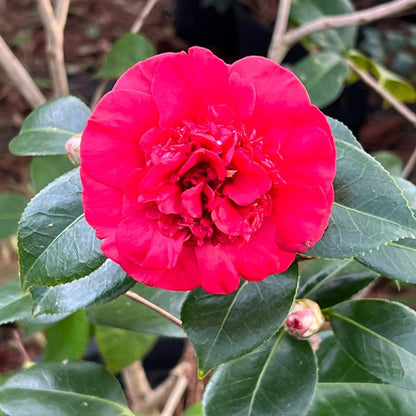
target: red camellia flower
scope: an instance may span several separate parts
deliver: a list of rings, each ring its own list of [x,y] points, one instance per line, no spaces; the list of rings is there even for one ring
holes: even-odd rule
[[[189,290],[201,286],[209,293],[224,294],[234,291],[242,278],[257,282],[271,274],[285,271],[298,253],[304,252],[319,240],[327,225],[333,201],[332,184],[335,172],[335,147],[329,126],[323,114],[311,104],[305,89],[294,75],[269,59],[252,56],[228,65],[204,48],[193,47],[186,53],[165,53],[136,64],[119,79],[112,91],[103,97],[92,114],[82,137],[81,150],[81,173],[86,220],[95,228],[104,254],[117,263],[133,278],[148,285],[171,290]]]

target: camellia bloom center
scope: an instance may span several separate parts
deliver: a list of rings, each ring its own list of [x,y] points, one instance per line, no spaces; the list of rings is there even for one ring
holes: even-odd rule
[[[81,175],[86,219],[96,230],[103,252],[135,279],[148,285],[175,290],[189,290],[201,286],[210,293],[230,293],[238,287],[241,278],[257,281],[286,270],[295,258],[296,253],[304,252],[320,239],[328,223],[334,196],[332,183],[335,175],[335,146],[329,126],[323,114],[311,104],[303,86],[293,74],[266,58],[249,56],[229,66],[205,49],[194,47],[187,52],[162,54],[136,64],[119,79],[112,91],[105,95],[91,115],[82,137],[81,148]]]

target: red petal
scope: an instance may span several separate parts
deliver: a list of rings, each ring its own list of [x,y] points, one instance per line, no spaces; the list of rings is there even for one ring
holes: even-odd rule
[[[229,294],[236,290],[239,285],[240,277],[232,260],[232,256],[225,252],[222,245],[213,246],[209,244],[202,245],[204,246],[194,248],[197,258],[200,271],[201,281],[203,289],[210,293],[217,294]]]
[[[241,150],[237,150],[234,154],[232,161],[237,171],[230,182],[225,184],[223,190],[223,194],[231,199],[239,205],[246,206],[254,202],[259,197],[269,191],[271,186],[271,181],[266,171],[259,165],[255,162],[251,161]]]
[[[280,188],[273,188],[271,194],[273,201],[273,218],[276,228],[276,236],[279,247],[284,250],[301,253],[312,247],[322,236],[328,223],[334,198],[332,188],[325,193],[320,186],[311,187],[304,185],[290,185]]]
[[[158,115],[151,96],[133,91],[119,90],[108,93],[98,104],[92,114],[82,135],[81,148],[81,158],[83,169],[93,178],[98,181],[123,190],[125,181],[131,171],[144,165],[143,153],[138,144],[140,137],[151,127],[157,123]]]

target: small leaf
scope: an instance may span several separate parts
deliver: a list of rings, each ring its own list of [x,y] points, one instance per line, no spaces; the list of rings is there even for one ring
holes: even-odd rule
[[[62,363],[44,363],[36,365],[9,378],[0,388],[0,409],[6,413],[15,416],[39,415],[50,416],[133,416],[129,409],[121,387],[115,378],[100,365],[90,362],[68,362]]]
[[[119,77],[128,69],[138,62],[146,59],[156,54],[156,51],[152,43],[143,35],[129,32],[121,36],[114,44],[107,56],[102,67],[97,75],[98,78],[109,79],[115,79]]]
[[[187,409],[182,415],[183,416],[204,416],[202,406],[202,402],[197,402],[195,403],[189,407]]]
[[[75,280],[89,274],[100,266],[106,260],[100,249],[100,242],[95,236],[95,232],[85,221],[81,199],[82,186],[80,181],[78,169],[74,170],[64,175],[42,190],[29,204],[23,214],[18,233],[19,262],[21,275],[21,283],[24,291],[34,285],[43,286],[51,286]]]
[[[331,258],[343,258],[361,255],[386,243],[404,238],[416,238],[416,222],[401,191],[389,173],[382,168],[380,164],[363,151],[347,142],[336,139],[337,153],[337,173],[334,183],[335,199],[328,227],[320,241],[311,249],[306,252],[307,255]]]
[[[34,315],[65,313],[71,312],[91,306],[101,304],[114,299],[123,294],[134,285],[135,281],[130,277],[115,263],[108,259],[100,267],[86,277],[64,284],[51,287],[42,287],[34,286],[30,289],[34,305],[33,311]]]
[[[338,54],[331,52],[322,52],[315,55],[309,55],[297,62],[294,68],[294,72],[300,79],[306,88],[310,96],[312,103],[321,108],[330,104],[340,96],[343,90],[344,85],[349,73],[348,65],[344,61]]]
[[[361,265],[357,262],[351,259],[347,260],[339,260],[318,259],[308,261],[301,269],[301,279],[303,283],[299,290],[297,298],[308,298],[317,302],[321,308],[325,308],[341,302],[351,297],[365,287],[377,277],[377,273]]]
[[[0,193],[0,239],[7,238],[15,234],[16,234],[20,217],[28,202],[24,197],[19,194],[10,192]]]
[[[324,0],[293,0],[291,6],[290,13],[290,17],[300,26],[308,22],[327,16],[344,14],[353,12],[354,8],[349,0],[334,0],[330,1]],[[335,30],[328,30],[316,33],[310,36],[312,40],[325,50],[331,50],[339,52],[343,52],[347,49],[354,47],[356,41],[357,31],[357,27],[349,27]]]
[[[49,327],[46,333],[46,338],[47,344],[44,353],[44,361],[58,361],[67,359],[71,360],[80,359],[84,354],[88,346],[90,335],[90,327],[84,311],[80,310]]]
[[[32,302],[29,294],[24,294],[20,287],[18,278],[4,284],[0,285],[0,325],[3,324],[17,321],[24,318],[31,316]]]
[[[298,277],[297,266],[293,266],[287,272],[279,274],[273,274],[261,282],[243,282],[238,290],[232,294],[219,296],[209,294],[201,289],[194,290],[185,302],[182,309],[182,318],[185,331],[197,353],[199,372],[204,375],[220,364],[231,360],[255,349],[279,329],[288,314],[296,294]]]
[[[104,360],[107,369],[113,373],[117,373],[135,361],[143,359],[153,347],[157,339],[156,335],[147,334],[110,327],[95,326],[95,335],[100,354]]]
[[[300,416],[305,414],[310,405],[314,394],[317,377],[317,372],[315,360],[310,344],[304,341],[299,341],[281,332],[258,349],[236,360],[223,365],[216,370],[207,387],[203,400],[204,414],[208,416],[228,415],[239,416],[262,416],[266,415],[281,416]]]
[[[337,305],[327,311],[334,334],[345,351],[352,356],[355,361],[376,377],[386,382],[402,387],[415,390],[416,386],[416,313],[402,304],[380,300],[357,300]]]
[[[390,385],[383,384],[357,383],[319,383],[315,397],[307,416],[376,416],[414,416],[416,404],[416,392],[406,390]]]
[[[74,166],[66,155],[61,155],[59,156],[44,156],[34,157],[31,163],[30,168],[30,173],[31,181],[36,192],[38,192],[55,179],[74,168]]]
[[[65,144],[70,137],[82,132],[89,117],[91,111],[78,98],[71,96],[54,99],[46,103],[35,110],[27,117],[23,123],[20,133],[10,143],[9,147],[11,152],[17,155],[26,156],[49,155],[62,155],[66,154]]]
[[[319,382],[332,382],[343,383],[347,382],[352,383],[381,383],[381,381],[365,370],[360,366],[346,353],[341,349],[337,341],[330,330],[319,334],[321,341],[318,349],[316,352],[318,362],[319,374]]]
[[[91,322],[97,325],[102,325],[140,332],[151,333],[158,335],[170,337],[184,337],[184,333],[182,329],[163,316],[140,303],[136,302],[125,296],[120,297],[106,304],[92,307],[87,310],[87,315]],[[136,284],[132,290],[134,292],[160,307],[176,317],[180,317],[180,310],[185,299],[188,295],[188,292],[182,292],[168,291],[145,286],[141,284]]]

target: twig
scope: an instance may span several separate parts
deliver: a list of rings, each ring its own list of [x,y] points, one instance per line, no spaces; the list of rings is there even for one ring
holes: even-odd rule
[[[406,178],[409,176],[413,169],[416,163],[416,147],[413,151],[411,156],[407,162],[401,174],[401,178]]]
[[[346,60],[347,63],[354,72],[368,85],[381,96],[386,100],[405,118],[416,127],[416,114],[407,107],[386,90],[377,83],[375,79],[359,68],[355,64],[349,60]]]
[[[10,79],[31,107],[33,110],[47,101],[45,97],[21,63],[16,57],[0,35],[0,64],[3,68]]]
[[[22,342],[20,335],[16,329],[13,329],[12,331],[12,335],[16,343],[16,345],[24,360],[24,362],[29,363],[31,362],[31,360]]]
[[[395,0],[360,11],[354,12],[348,14],[332,16],[327,16],[313,21],[291,30],[283,37],[281,42],[275,48],[269,52],[269,57],[279,63],[281,62],[288,51],[291,47],[305,37],[318,32],[330,29],[334,29],[365,24],[377,20],[395,15],[416,6],[416,0]]]
[[[143,403],[147,400],[152,391],[143,368],[141,361],[136,361],[122,371],[122,377],[126,387],[126,392],[129,399],[131,409],[135,412],[141,411]]]
[[[71,0],[57,0],[55,7],[55,13],[56,19],[61,28],[65,28],[64,27],[66,23],[70,1]]]
[[[131,291],[127,291],[124,296],[126,296],[137,302],[141,303],[144,305],[157,312],[168,319],[175,324],[180,327],[182,327],[182,321],[177,318],[162,308],[161,308],[153,303],[142,297]]]
[[[177,380],[173,389],[167,401],[163,410],[159,416],[173,416],[176,409],[188,385],[188,378],[186,374],[187,373],[188,365],[185,363],[183,363],[179,366],[178,366],[172,374],[177,376]]]
[[[279,45],[283,43],[288,24],[290,11],[291,1],[293,0],[280,0],[273,34],[269,48],[268,52],[268,56],[273,59],[277,62],[279,62],[284,58],[277,55],[277,52],[280,51]]]
[[[57,11],[60,16],[56,16],[51,4],[49,0],[38,0],[38,7],[42,22],[46,32],[46,53],[48,64],[52,79],[54,95],[57,97],[69,94],[68,83],[65,66],[63,50],[63,35],[64,25],[66,21],[66,14],[68,9],[69,3],[68,1],[60,1],[57,6]]]
[[[145,20],[157,2],[159,0],[147,0],[146,4],[144,5],[135,21],[134,22],[130,30],[130,31],[134,33],[138,33],[141,29]]]
[[[91,100],[91,105],[90,103],[91,108],[94,108],[97,104],[98,102],[104,94],[105,91],[108,84],[108,80],[107,79],[103,79],[98,86]]]

